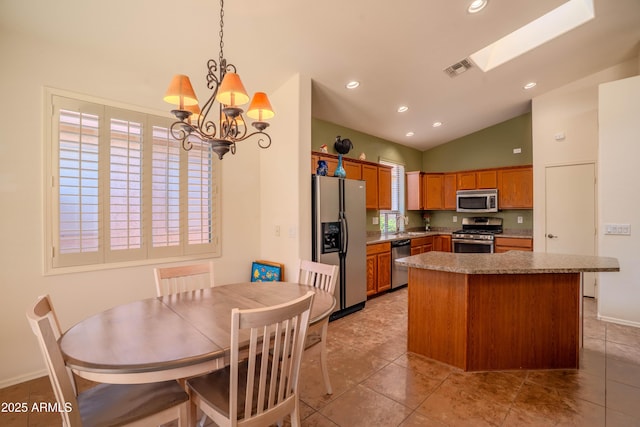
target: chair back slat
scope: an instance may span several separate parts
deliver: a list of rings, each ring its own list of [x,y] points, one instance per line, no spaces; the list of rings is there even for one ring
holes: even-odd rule
[[[281,405],[294,405],[297,391],[300,366],[309,321],[311,304],[315,292],[309,291],[306,295],[289,303],[266,308],[245,310],[233,309],[232,314],[231,357],[230,363],[231,377],[229,414],[237,414],[237,394],[239,386],[239,364],[247,363],[246,391],[245,395],[244,420],[257,417],[275,407]],[[250,335],[248,349],[240,348],[240,330],[246,330]],[[249,357],[245,363],[239,358],[240,350]]]
[[[338,277],[339,266],[326,264],[305,260],[301,260],[300,264],[299,283],[316,287],[332,294],[334,293]]]
[[[52,306],[49,295],[40,297],[32,308],[27,311],[27,318],[33,331],[37,338],[40,349],[43,356],[57,403],[63,408],[71,403],[72,411],[60,411],[64,426],[75,427],[82,427],[77,398],[77,389],[71,372],[66,365],[58,341],[61,334],[59,323]]]
[[[157,296],[171,295],[177,293],[202,289],[214,286],[214,276],[213,261],[208,262],[174,267],[155,268],[154,273],[156,285]]]

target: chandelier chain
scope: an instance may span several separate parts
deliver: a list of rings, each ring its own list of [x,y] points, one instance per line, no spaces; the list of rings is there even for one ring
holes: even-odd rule
[[[220,7],[221,5],[220,14],[220,29],[219,33],[220,43],[220,48],[219,61],[222,68],[222,62],[224,57],[223,52],[224,43],[223,40],[223,34],[224,20],[223,22],[224,14],[224,0],[220,0]]]

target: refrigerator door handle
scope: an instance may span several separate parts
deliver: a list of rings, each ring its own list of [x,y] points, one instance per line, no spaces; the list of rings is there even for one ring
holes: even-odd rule
[[[346,254],[347,253],[349,240],[348,223],[346,217],[344,217],[341,219],[343,226],[342,224],[343,229],[342,238],[343,239],[342,244],[342,249],[341,247],[342,252]]]

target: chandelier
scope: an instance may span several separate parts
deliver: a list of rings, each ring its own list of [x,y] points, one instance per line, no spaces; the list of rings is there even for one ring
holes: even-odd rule
[[[165,101],[178,107],[170,112],[179,120],[171,124],[170,131],[173,138],[180,141],[184,150],[189,151],[193,146],[193,137],[208,144],[221,160],[228,151],[235,155],[236,143],[257,135],[259,148],[267,149],[271,144],[271,137],[263,131],[270,125],[265,121],[275,116],[266,93],[256,92],[245,115],[255,120],[251,124],[256,130],[249,133],[243,116],[244,110],[240,107],[250,100],[233,64],[228,64],[223,54],[224,0],[220,0],[220,45],[219,60],[209,59],[207,63],[207,88],[213,92],[201,110],[188,76],[179,74],[174,76],[164,97]]]

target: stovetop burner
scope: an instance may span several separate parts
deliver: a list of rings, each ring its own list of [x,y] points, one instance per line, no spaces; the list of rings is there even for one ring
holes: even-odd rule
[[[502,225],[502,218],[484,217],[469,217],[467,218],[463,218],[462,223],[463,228],[452,233],[452,238],[463,239],[493,240],[495,234],[499,234],[503,232]]]

